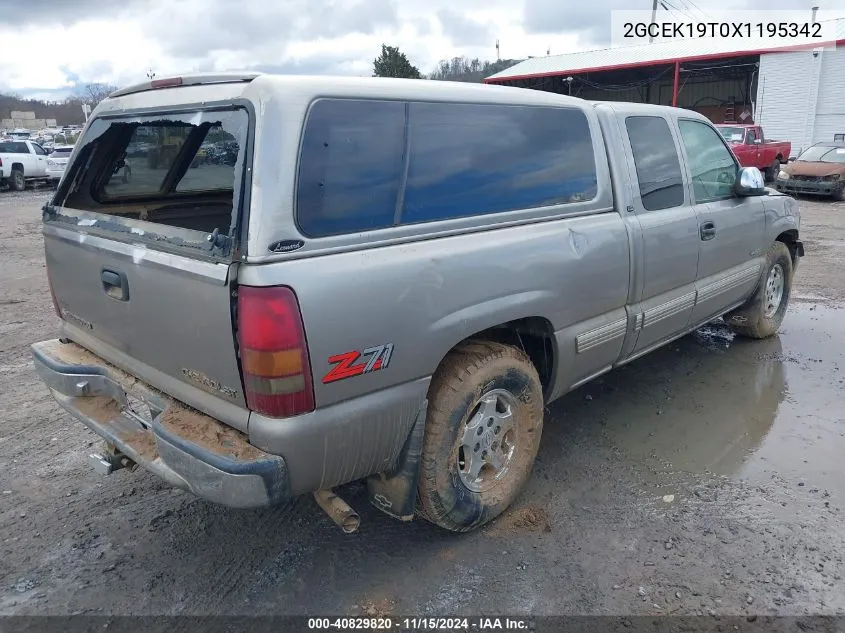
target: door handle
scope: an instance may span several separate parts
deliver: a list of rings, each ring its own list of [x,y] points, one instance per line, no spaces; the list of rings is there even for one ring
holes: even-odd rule
[[[712,239],[716,236],[716,228],[715,223],[711,221],[707,221],[700,225],[700,237],[702,241],[706,241]]]
[[[104,292],[109,296],[117,300],[124,301],[128,301],[129,296],[128,282],[124,273],[106,269],[102,269],[101,274],[101,281]]]

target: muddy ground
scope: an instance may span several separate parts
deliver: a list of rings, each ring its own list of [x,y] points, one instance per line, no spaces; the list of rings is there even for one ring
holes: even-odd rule
[[[42,261],[39,209],[47,192],[0,193],[0,614],[215,614],[690,614],[845,614],[845,406],[845,274],[845,203],[802,201],[806,257],[797,276],[794,301],[779,336],[763,342],[735,341],[723,327],[712,325],[574,392],[549,408],[535,474],[515,508],[480,532],[457,537],[422,522],[400,524],[368,507],[362,485],[347,486],[342,493],[363,516],[360,532],[346,537],[308,497],[274,510],[235,512],[168,488],[144,471],[100,477],[85,462],[97,438],[57,407],[33,372],[27,345],[55,336],[55,322]]]

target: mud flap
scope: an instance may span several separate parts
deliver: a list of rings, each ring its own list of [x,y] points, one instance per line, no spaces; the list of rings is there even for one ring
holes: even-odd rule
[[[420,461],[426,421],[428,400],[424,400],[417,414],[414,424],[402,449],[393,470],[369,476],[367,480],[367,486],[370,503],[375,507],[390,516],[405,521],[411,521],[414,517],[420,470]]]

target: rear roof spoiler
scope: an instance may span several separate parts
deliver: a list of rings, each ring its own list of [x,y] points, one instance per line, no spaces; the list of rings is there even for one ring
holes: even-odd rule
[[[107,98],[113,98],[141,92],[173,87],[204,85],[224,83],[250,82],[263,73],[257,72],[229,72],[227,73],[211,73],[191,74],[155,79],[123,88],[111,93]]]

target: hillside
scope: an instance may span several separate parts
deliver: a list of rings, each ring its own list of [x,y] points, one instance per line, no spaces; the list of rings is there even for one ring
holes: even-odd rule
[[[24,99],[14,96],[0,94],[0,119],[10,118],[10,111],[35,111],[35,119],[56,119],[59,125],[81,124],[85,121],[81,106],[83,100],[75,98],[70,98],[62,102],[46,102],[30,99]]]

